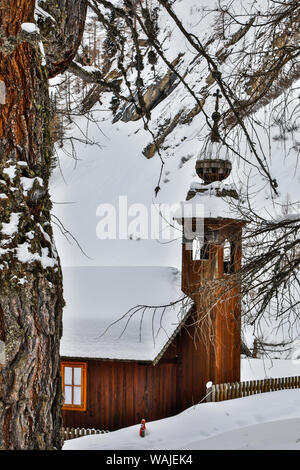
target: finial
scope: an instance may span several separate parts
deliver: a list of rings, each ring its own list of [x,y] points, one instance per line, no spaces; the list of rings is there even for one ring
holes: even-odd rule
[[[222,96],[219,89],[217,89],[215,93],[212,95],[216,97],[215,110],[212,115],[212,119],[214,122],[211,133],[211,141],[214,142],[220,142],[220,137],[219,133],[218,124],[219,121],[221,116],[219,112],[219,99],[223,97]]]

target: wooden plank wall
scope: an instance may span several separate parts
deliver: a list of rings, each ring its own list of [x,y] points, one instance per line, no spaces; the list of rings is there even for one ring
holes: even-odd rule
[[[174,385],[174,377],[176,377],[176,364],[168,363],[155,366],[133,362],[107,361],[99,361],[89,360],[87,367],[87,410],[83,412],[63,410],[63,421],[65,427],[91,427],[109,430],[113,430],[139,423],[143,417],[149,420],[153,420],[176,413],[176,389]]]

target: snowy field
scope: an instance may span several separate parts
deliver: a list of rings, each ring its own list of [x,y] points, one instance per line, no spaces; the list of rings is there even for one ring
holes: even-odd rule
[[[173,417],[148,423],[146,438],[139,438],[139,424],[107,434],[88,436],[68,441],[64,444],[63,450],[147,450],[151,449],[178,450],[217,449],[252,450],[256,449],[279,450],[300,450],[300,390],[284,390],[216,403],[206,403],[194,406]]]

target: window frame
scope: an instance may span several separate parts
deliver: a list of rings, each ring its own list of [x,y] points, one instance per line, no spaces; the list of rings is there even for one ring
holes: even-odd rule
[[[65,368],[68,367],[72,368],[72,385],[66,384],[72,387],[72,402],[73,400],[73,393],[75,385],[74,384],[74,368],[81,368],[81,405],[69,404],[63,404],[62,408],[63,410],[82,411],[86,411],[87,407],[87,362],[67,361],[61,361],[61,369],[62,387],[64,397],[65,395]]]

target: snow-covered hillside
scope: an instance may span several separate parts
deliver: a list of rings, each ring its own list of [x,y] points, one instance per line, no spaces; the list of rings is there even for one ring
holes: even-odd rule
[[[99,240],[96,235],[96,228],[100,218],[96,213],[98,206],[104,203],[112,204],[119,212],[119,195],[128,196],[128,206],[134,203],[141,203],[150,209],[152,203],[164,203],[173,204],[184,200],[190,184],[196,177],[194,170],[196,158],[209,131],[204,115],[199,113],[188,123],[179,124],[168,136],[161,147],[161,154],[164,161],[161,188],[156,199],[154,190],[157,185],[161,168],[161,162],[158,154],[148,160],[143,154],[143,150],[152,140],[150,133],[144,129],[142,120],[124,122],[120,120],[112,124],[113,117],[110,108],[110,94],[104,94],[94,108],[92,114],[95,123],[77,117],[68,135],[81,140],[86,133],[91,141],[101,145],[86,145],[78,140],[73,141],[77,160],[72,159],[72,143],[65,143],[65,152],[58,148],[59,164],[52,177],[52,193],[55,204],[54,212],[77,239],[91,259],[85,257],[73,241],[69,244],[57,228],[56,235],[57,244],[64,265],[171,265],[180,268],[180,232],[173,234],[174,242],[170,243],[168,238],[164,240],[134,240],[139,237],[139,233],[127,233],[133,239],[121,240]],[[227,183],[234,183],[238,186],[249,184],[251,194],[256,196],[252,202],[256,209],[266,209],[272,214],[281,212],[278,203],[284,202],[287,194],[296,201],[299,190],[299,178],[295,172],[295,155],[292,150],[285,159],[284,150],[292,146],[294,139],[271,141],[278,133],[278,127],[272,126],[270,136],[261,128],[253,129],[253,138],[260,139],[272,176],[278,180],[280,194],[275,200],[271,199],[266,181],[256,168],[231,155],[234,170]],[[164,52],[168,60],[173,61],[179,53],[183,53],[177,68],[197,95],[206,83],[207,67],[201,58],[195,59],[195,53],[166,12],[161,12],[159,19],[161,39],[164,39]],[[211,8],[212,4],[207,0],[177,0],[173,7],[187,29],[198,36],[204,44],[210,37],[214,15],[204,15],[204,19],[200,20],[204,7]],[[152,110],[150,129],[157,135],[165,122],[174,118],[181,109],[188,114],[195,105],[195,101],[180,82],[170,94]],[[143,75],[146,89],[167,73],[167,67],[160,58],[155,75],[146,63]],[[256,121],[262,123],[270,117],[270,108],[266,107],[255,115]],[[214,99],[212,95],[207,101],[206,113],[210,116],[214,106]],[[217,38],[210,47],[216,53],[225,43]],[[224,70],[227,79],[234,65],[234,54]],[[240,151],[249,158],[249,150],[242,139],[240,143]],[[236,11],[253,3],[235,1]],[[217,87],[213,82],[206,90],[211,96]],[[221,111],[226,108],[225,102],[221,100]],[[246,39],[246,46],[250,42],[251,37]],[[135,219],[133,212],[128,220]]]

